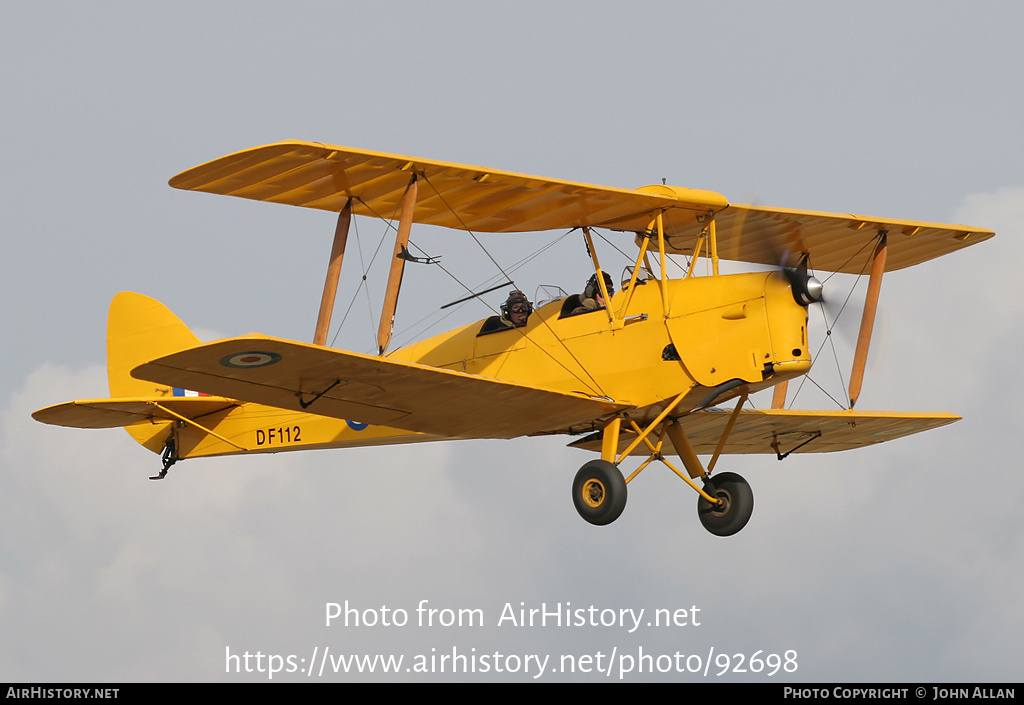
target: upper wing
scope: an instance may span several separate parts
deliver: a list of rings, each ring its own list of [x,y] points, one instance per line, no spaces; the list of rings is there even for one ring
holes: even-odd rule
[[[234,400],[214,397],[165,397],[78,400],[47,407],[31,414],[35,420],[48,424],[78,428],[116,428],[153,420],[173,420],[177,417],[167,412],[167,408],[184,417],[195,419],[238,406]]]
[[[598,186],[514,173],[480,167],[310,142],[289,141],[248,149],[190,169],[170,179],[171,187],[341,212],[350,196],[355,199],[352,211],[358,215],[397,218],[403,194],[414,173],[422,177],[413,222],[485,232],[511,232],[538,231],[586,225],[609,225],[621,230],[643,230],[650,224],[651,214],[663,208],[682,208],[692,215],[727,206],[725,197],[709,191],[667,188],[661,194]]]
[[[809,411],[769,409],[765,410],[742,410],[722,452],[731,454],[774,453],[787,453],[807,442],[795,452],[802,453],[843,451],[887,441],[945,425],[960,420],[959,416],[942,412],[927,413],[870,411]],[[697,454],[713,454],[732,413],[713,409],[690,414],[679,419]],[[569,445],[574,447],[601,452],[601,435],[595,434]],[[624,429],[620,439],[620,451],[624,450],[635,436]],[[634,451],[633,455],[648,455],[647,446],[641,445]]]
[[[831,213],[732,204],[715,215],[718,255],[724,259],[778,266],[780,255],[787,253],[792,256],[810,253],[810,266],[817,270],[859,274],[865,272],[865,263],[870,263],[873,251],[870,246],[880,230],[888,233],[886,271],[902,269],[955,251],[993,237],[992,231],[974,227]],[[667,252],[691,255],[702,226],[692,219],[679,218],[669,213]]]
[[[241,151],[182,172],[169,181],[173,187],[341,212],[350,196],[355,214],[392,218],[398,215],[401,199],[414,173],[427,183],[419,188],[414,222],[485,232],[518,232],[590,226],[633,232],[646,231],[656,214],[664,212],[669,252],[691,254],[702,226],[697,218],[715,210],[719,256],[727,259],[775,265],[781,253],[811,253],[811,266],[819,270],[859,273],[870,253],[850,259],[871,242],[879,229],[889,231],[888,271],[910,266],[992,237],[992,231],[972,227],[728,204],[726,197],[710,191],[660,185],[633,190],[591,185],[473,166],[309,142],[287,141]]]
[[[251,336],[220,341],[182,351],[137,367],[132,372],[134,377],[281,408],[454,438],[511,438],[586,422],[628,407],[610,400],[535,388],[421,365],[260,336]]]

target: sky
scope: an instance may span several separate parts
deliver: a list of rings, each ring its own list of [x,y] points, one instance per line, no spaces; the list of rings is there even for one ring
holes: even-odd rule
[[[578,681],[582,682],[1017,681],[1024,619],[1023,481],[1010,453],[1024,426],[1015,406],[1023,389],[1015,353],[1024,337],[1024,196],[1020,29],[1024,10],[1010,2],[840,3],[517,2],[509,3],[186,2],[171,4],[114,2],[10,3],[0,30],[2,116],[0,409],[0,681]],[[714,190],[737,202],[975,225],[997,231],[989,243],[885,277],[878,331],[858,409],[952,411],[964,420],[926,434],[849,453],[724,458],[717,468],[741,473],[754,488],[755,510],[745,530],[724,540],[701,529],[692,492],[663,468],[651,467],[631,483],[623,517],[605,528],[583,523],[570,504],[571,478],[589,457],[558,438],[476,441],[183,461],[161,482],[149,482],[160,461],[119,430],[86,431],[44,426],[29,418],[34,409],[72,399],[106,396],[105,325],[108,302],[120,290],[138,291],[164,302],[204,340],[253,332],[310,341],[334,228],[332,214],[174,190],[166,181],[181,170],[234,151],[284,139],[317,141],[626,188],[660,182]],[[580,289],[591,267],[577,234],[485,237],[484,246],[502,262],[516,262],[557,239],[551,249],[517,269],[516,284]],[[490,315],[479,302],[441,319],[435,309],[463,292],[434,269],[409,265],[396,321],[397,343]],[[368,352],[381,283],[360,290],[358,261],[348,254],[335,317],[353,304],[335,345]],[[497,275],[484,254],[462,234],[422,228],[412,241],[475,285]],[[519,624],[518,609],[584,610],[586,625]],[[399,672],[343,672],[349,656],[403,658]],[[387,228],[377,221],[356,219],[360,255],[368,262]],[[620,268],[631,242],[606,232],[599,254]],[[835,408],[828,399],[803,391],[797,407]],[[336,660],[310,674],[325,650]],[[850,356],[841,330],[836,354]],[[656,626],[656,609],[676,620]]]

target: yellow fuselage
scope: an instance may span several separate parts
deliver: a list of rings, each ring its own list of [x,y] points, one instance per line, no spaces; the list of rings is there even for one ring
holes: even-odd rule
[[[807,372],[811,361],[807,343],[807,311],[794,300],[788,281],[774,273],[751,273],[638,283],[631,297],[629,290],[617,292],[610,300],[611,315],[604,309],[562,317],[563,301],[548,302],[533,313],[524,326],[478,336],[483,320],[393,351],[387,357],[548,389],[604,397],[633,406],[627,414],[639,423],[652,420],[670,399],[687,394],[675,411],[682,414],[707,400],[710,391],[740,379],[716,399],[720,402],[743,391],[754,392]],[[398,429],[373,426],[253,404],[243,404],[232,410],[206,419],[215,432],[239,445],[234,447],[190,427],[179,429],[179,452],[185,457],[241,452],[266,452],[418,442],[437,438]],[[134,427],[132,435],[156,452],[164,434],[157,427]],[[595,419],[588,425],[551,429],[555,432],[578,432],[599,429],[607,419]]]
[[[620,291],[611,298],[612,317],[603,309],[561,318],[562,301],[547,303],[532,314],[524,327],[478,336],[482,321],[396,350],[389,357],[554,390],[603,396],[636,406],[635,418],[644,417],[644,409],[658,405],[686,391],[693,391],[693,403],[679,407],[679,412],[692,408],[713,388],[733,380],[742,380],[752,392],[805,372],[810,366],[806,327],[807,311],[795,301],[785,278],[767,272],[709,277],[693,277],[665,282],[664,297],[660,281],[652,280],[636,286],[632,298],[629,291]]]

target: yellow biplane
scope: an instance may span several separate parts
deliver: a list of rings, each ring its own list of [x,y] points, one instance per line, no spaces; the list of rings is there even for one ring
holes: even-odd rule
[[[711,533],[725,536],[739,532],[752,514],[753,498],[748,483],[734,472],[712,473],[722,454],[831,452],[871,445],[951,423],[960,417],[951,414],[853,411],[860,390],[882,275],[991,238],[992,231],[972,227],[732,204],[715,192],[662,185],[617,189],[325,144],[290,141],[245,150],[187,170],[169,181],[173,187],[325,210],[340,213],[313,344],[253,335],[202,344],[164,305],[136,293],[118,293],[111,305],[107,331],[110,399],[78,400],[36,411],[39,422],[82,428],[124,427],[135,440],[163,457],[162,477],[176,460],[195,457],[477,438],[493,439],[555,434],[580,436],[570,445],[601,454],[581,467],[572,485],[573,502],[583,519],[600,526],[614,521],[626,506],[626,484],[653,461],[663,462],[698,493],[698,518]],[[595,268],[589,309],[579,295],[561,296],[536,307],[521,326],[497,315],[395,350],[388,350],[404,264],[421,260],[408,252],[413,223],[456,229],[472,234],[581,229]],[[849,407],[832,412],[784,409],[787,382],[810,371],[807,306],[822,300],[822,285],[810,272],[871,273],[849,387]],[[375,355],[344,351],[325,346],[351,215],[397,214],[398,224]],[[591,237],[596,227],[618,232],[638,250],[617,291],[602,269]],[[719,259],[777,266],[782,252],[789,255],[781,269],[741,274],[719,274]],[[744,408],[749,394],[775,387],[771,409]],[[688,258],[686,275],[672,280],[665,269],[673,254]],[[627,479],[619,467],[631,455],[644,457]],[[706,262],[705,275],[697,276],[696,261]],[[668,459],[677,455],[685,472]]]

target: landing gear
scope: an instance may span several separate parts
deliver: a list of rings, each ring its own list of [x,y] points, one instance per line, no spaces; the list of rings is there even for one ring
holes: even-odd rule
[[[594,460],[585,464],[577,473],[573,483],[573,501],[578,512],[583,519],[594,525],[605,525],[611,523],[620,516],[626,504],[627,490],[623,476],[614,464],[605,460]]]
[[[167,438],[161,457],[162,463],[162,470],[158,475],[149,477],[150,480],[161,480],[166,476],[170,467],[180,459],[178,456],[176,440],[173,431]]]
[[[643,429],[629,417],[614,417],[603,430],[601,440],[602,459],[589,462],[577,472],[573,485],[573,502],[582,519],[594,525],[607,525],[619,517],[626,503],[626,482],[630,481],[652,462],[658,459],[698,493],[698,516],[705,529],[718,536],[730,536],[740,531],[750,519],[753,507],[753,496],[749,485],[740,475],[726,472],[710,476],[746,399],[744,391],[728,420],[706,471],[678,419],[661,425],[685,394],[680,394],[667,405],[658,416]],[[625,480],[616,465],[630,455],[641,443],[645,443],[650,451],[649,457]],[[667,436],[683,463],[687,472],[681,472],[666,458],[662,450]],[[629,423],[635,436],[621,452],[619,439],[623,418]],[[704,481],[703,489],[696,483],[700,478]],[[652,434],[660,426],[660,433]]]
[[[718,499],[720,504],[713,504],[703,497],[698,498],[697,510],[700,521],[709,532],[718,536],[730,536],[740,531],[747,523],[752,513],[753,505],[753,496],[749,484],[739,474],[725,472],[708,479],[705,484],[705,489],[709,495]]]

